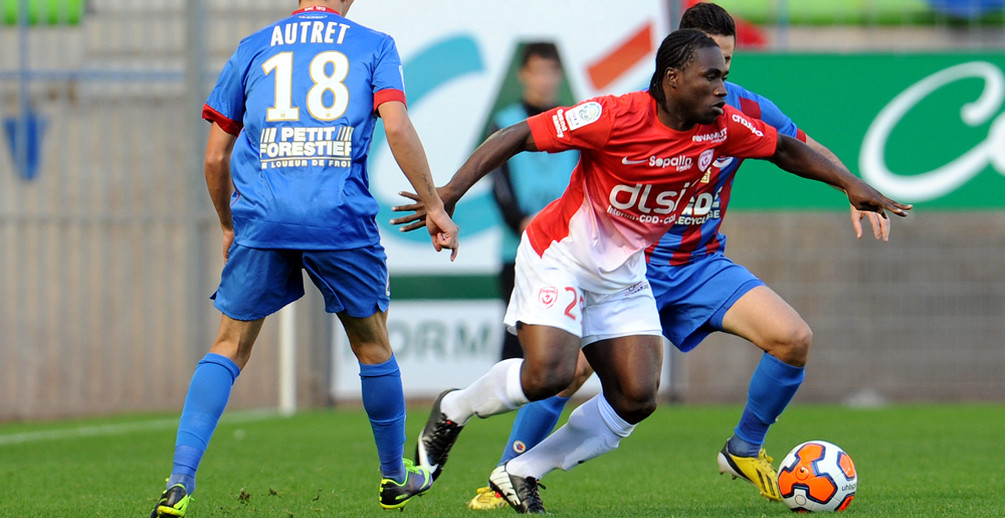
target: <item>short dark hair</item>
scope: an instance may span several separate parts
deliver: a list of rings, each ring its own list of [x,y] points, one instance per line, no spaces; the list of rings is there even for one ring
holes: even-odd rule
[[[697,49],[711,47],[719,48],[715,41],[704,33],[693,29],[680,29],[669,34],[662,42],[656,54],[656,68],[650,83],[649,94],[661,104],[665,103],[662,86],[662,80],[667,69],[672,68],[681,69],[694,60]]]
[[[532,56],[536,56],[545,59],[553,60],[560,64],[562,63],[556,45],[551,42],[537,41],[539,42],[530,42],[524,45],[520,63],[521,68],[526,66]]]
[[[736,28],[734,20],[726,10],[717,4],[709,2],[703,2],[694,5],[685,11],[680,21],[680,29],[696,29],[708,34],[736,37]]]

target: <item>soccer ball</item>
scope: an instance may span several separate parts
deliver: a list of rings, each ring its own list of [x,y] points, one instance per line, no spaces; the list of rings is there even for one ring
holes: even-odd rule
[[[802,443],[791,450],[781,463],[778,476],[780,494],[784,502],[792,511],[802,512],[843,511],[849,506],[854,497],[857,487],[857,472],[850,456],[841,448],[826,441],[815,440]]]

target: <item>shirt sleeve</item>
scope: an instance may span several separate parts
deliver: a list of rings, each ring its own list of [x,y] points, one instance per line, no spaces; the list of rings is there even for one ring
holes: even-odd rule
[[[730,106],[726,106],[724,116],[728,130],[728,138],[720,149],[720,155],[742,158],[762,158],[772,156],[776,150],[778,137],[778,130],[759,119],[747,116]]]
[[[385,36],[375,64],[373,78],[374,109],[376,110],[382,103],[390,101],[399,101],[406,105],[406,98],[404,92],[404,86],[403,69],[395,42],[390,36]]]
[[[589,100],[571,107],[557,107],[534,116],[527,119],[536,145],[539,151],[558,152],[573,149],[598,149],[606,144],[613,128],[614,116],[614,104],[607,96]]]
[[[239,56],[241,49],[239,48],[225,65],[214,88],[210,94],[203,108],[202,117],[208,121],[218,123],[223,130],[236,136],[243,127],[243,119],[245,112],[244,69],[240,64]]]
[[[774,103],[769,99],[757,94],[753,94],[751,99],[741,98],[740,102],[741,106],[741,111],[746,115],[758,118],[777,129],[778,133],[791,137],[798,138],[805,143],[805,135],[789,117]],[[756,104],[756,113],[751,113]]]

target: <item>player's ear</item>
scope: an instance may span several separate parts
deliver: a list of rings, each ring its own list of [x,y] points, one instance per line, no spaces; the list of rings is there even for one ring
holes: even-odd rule
[[[678,80],[681,72],[677,69],[672,67],[666,68],[664,79],[670,87],[676,89],[678,86]]]

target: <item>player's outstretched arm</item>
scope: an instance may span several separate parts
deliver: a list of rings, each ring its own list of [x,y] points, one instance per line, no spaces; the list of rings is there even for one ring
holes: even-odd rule
[[[234,239],[234,233],[230,201],[233,187],[230,169],[230,161],[231,153],[237,137],[227,132],[218,124],[213,122],[208,139],[204,162],[204,172],[210,197],[217,213],[223,234],[223,240],[222,244],[224,261],[227,261],[229,249]]]
[[[864,211],[860,211],[851,205],[850,210],[851,220],[856,237],[860,240],[863,234],[861,219],[868,218],[873,231],[874,238],[885,242],[888,241],[890,230],[889,219],[881,217],[876,212]],[[847,168],[836,154],[828,148],[808,135],[806,135],[806,144],[813,149],[835,164],[847,170]]]
[[[426,208],[427,216],[424,223],[429,233],[434,247],[438,252],[445,248],[452,250],[451,261],[456,258],[458,250],[458,228],[447,213],[434,185],[426,156],[420,140],[403,103],[395,101],[381,103],[378,110],[383,120],[389,146],[396,161],[414,189],[418,200]]]
[[[851,173],[842,165],[835,164],[809,146],[791,137],[779,135],[775,154],[768,159],[785,170],[799,176],[829,184],[845,192],[852,206],[857,210],[877,213],[881,217],[886,218],[886,210],[904,218],[913,206],[898,202],[887,197]]]
[[[457,202],[478,180],[499,167],[513,156],[522,151],[537,151],[529,126],[525,120],[494,133],[474,151],[446,185],[437,190],[448,213],[451,214]],[[399,231],[406,232],[421,227],[428,211],[421,199],[413,193],[400,192],[399,194],[416,202],[392,207],[393,212],[409,212],[411,213],[391,220],[393,225],[403,225]]]

